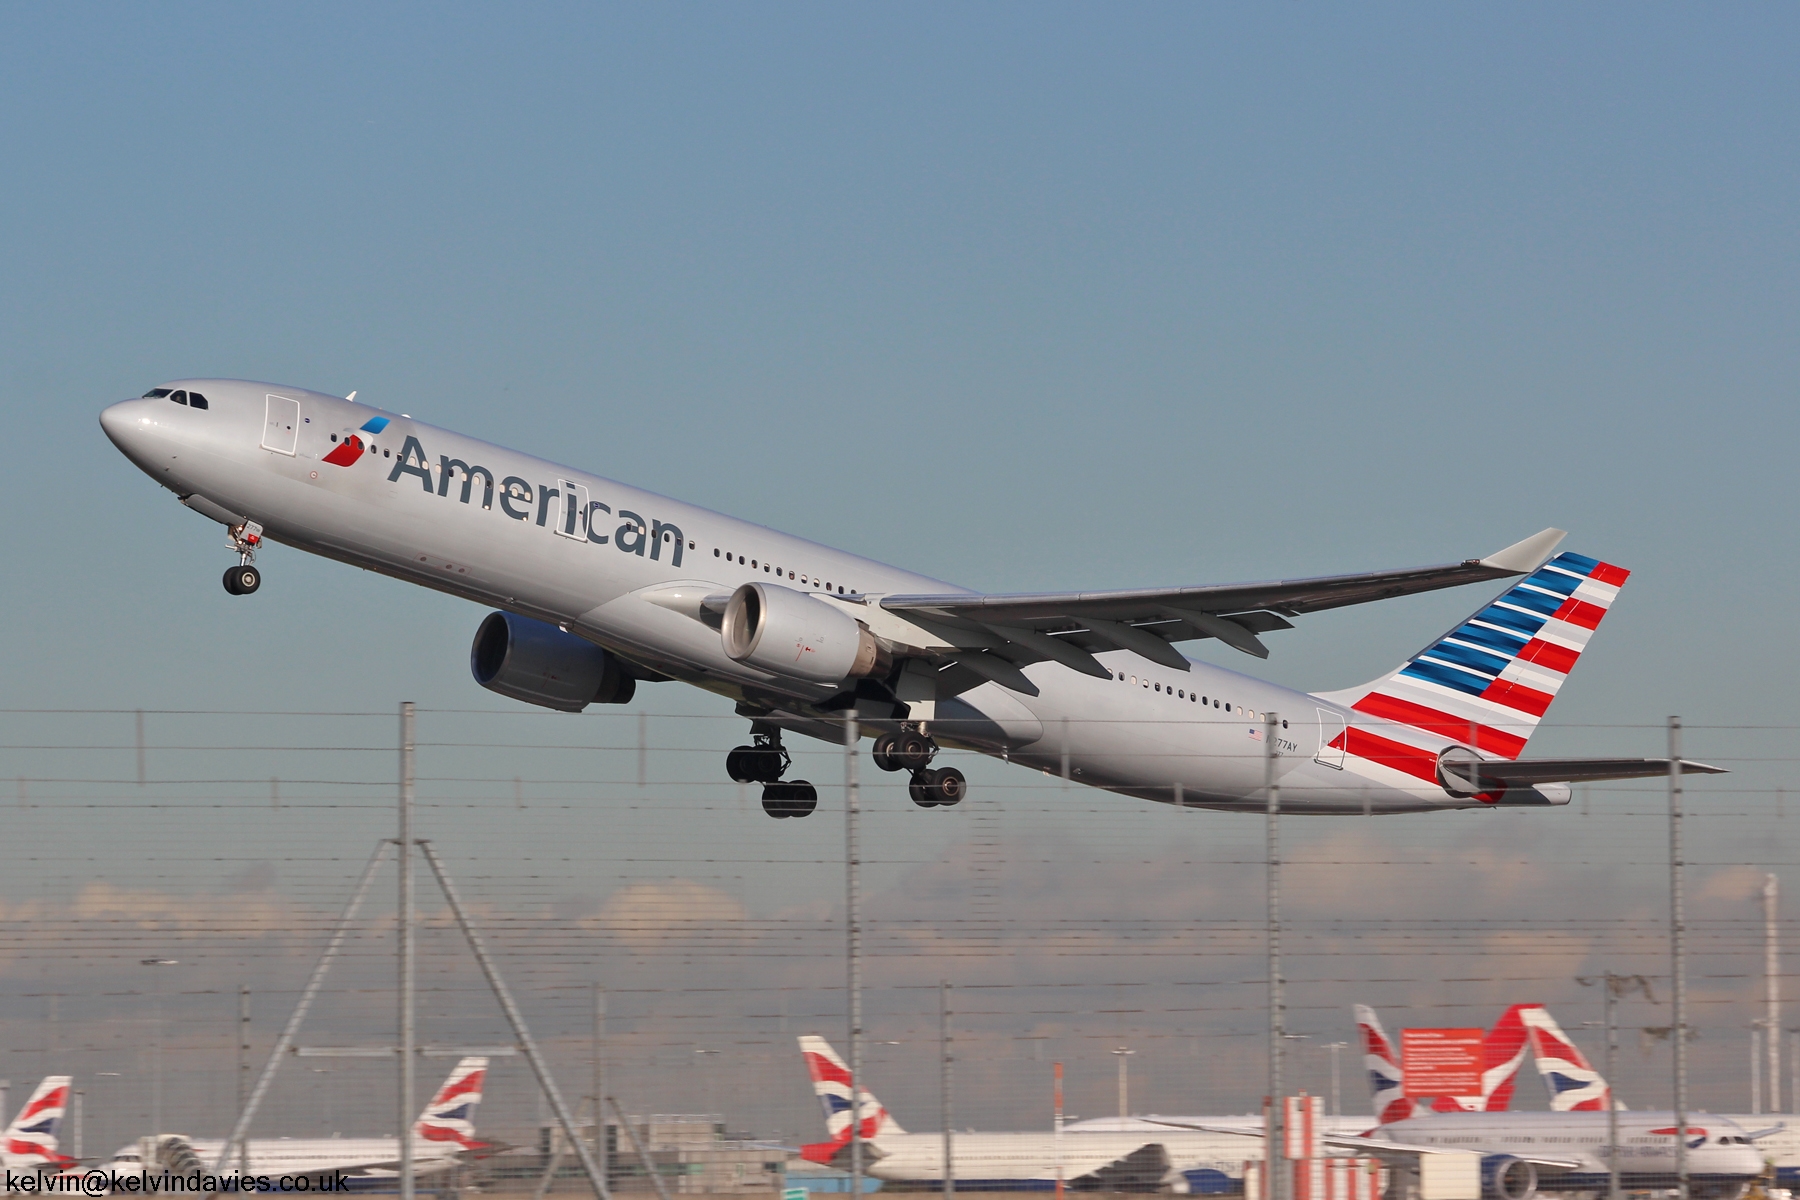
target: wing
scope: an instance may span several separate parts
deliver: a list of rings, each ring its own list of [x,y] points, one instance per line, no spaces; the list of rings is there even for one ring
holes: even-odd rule
[[[1583,1167],[1582,1160],[1524,1155],[1512,1150],[1474,1146],[1442,1147],[1401,1143],[1365,1136],[1323,1134],[1320,1140],[1332,1147],[1357,1151],[1372,1156],[1418,1156],[1428,1154],[1504,1154],[1551,1170],[1569,1171]],[[1261,1139],[1262,1130],[1151,1119],[1154,1123],[1176,1128],[1223,1134],[1235,1134]]]
[[[880,607],[941,638],[955,653],[947,655],[975,672],[1012,688],[1023,680],[1016,667],[1051,659],[1099,678],[1111,674],[1092,657],[1095,652],[1125,648],[1176,670],[1188,670],[1188,662],[1169,643],[1214,637],[1243,652],[1266,658],[1269,652],[1256,635],[1292,626],[1287,618],[1328,609],[1528,573],[1537,567],[1565,536],[1562,530],[1548,529],[1489,556],[1444,565],[1295,580],[1177,588],[1071,593],[1017,594],[888,595],[879,600]]]

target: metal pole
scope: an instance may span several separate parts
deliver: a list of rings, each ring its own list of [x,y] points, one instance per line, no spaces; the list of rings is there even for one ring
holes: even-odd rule
[[[1668,720],[1668,791],[1670,826],[1672,1000],[1673,1018],[1673,1080],[1676,1136],[1675,1143],[1678,1200],[1690,1200],[1687,1143],[1687,1112],[1685,922],[1683,887],[1683,791],[1679,750],[1680,718],[1672,715]]]
[[[846,718],[844,730],[846,810],[846,903],[849,1070],[851,1099],[851,1187],[853,1195],[861,1196],[863,1181],[861,1047],[862,1031],[861,988],[861,938],[859,892],[860,849],[859,844],[860,801],[857,766],[860,732],[855,715]]]
[[[249,1059],[250,1048],[249,1033],[251,1016],[250,993],[247,985],[241,985],[239,993],[239,1036],[238,1040],[237,1103],[239,1112],[243,1112],[248,1106],[251,1085]],[[239,1141],[239,1160],[240,1177],[249,1175],[247,1140]]]
[[[1269,996],[1269,1036],[1268,1053],[1269,1105],[1265,1128],[1267,1159],[1267,1186],[1264,1191],[1269,1200],[1287,1200],[1286,1172],[1283,1168],[1284,1129],[1283,1080],[1284,1007],[1280,949],[1280,790],[1276,768],[1276,750],[1279,721],[1276,712],[1265,714],[1264,751],[1266,810],[1267,967]]]
[[[161,966],[157,960],[151,960],[153,967],[153,984],[155,994],[153,1004],[153,1074],[151,1123],[154,1136],[160,1137],[162,1132],[162,1121],[161,1117],[163,1078],[163,1055]]]
[[[1618,1108],[1615,1089],[1617,1046],[1615,1003],[1615,976],[1608,970],[1604,978],[1604,1016],[1606,1031],[1606,1088],[1609,1180],[1608,1187],[1608,1200],[1622,1200],[1618,1137]]]
[[[222,1174],[232,1146],[243,1139],[259,1105],[266,1094],[283,1057],[294,1039],[362,902],[389,843],[384,841],[377,844],[336,927],[293,1012],[274,1045],[247,1103],[240,1112],[232,1131],[220,1148],[212,1169],[214,1175]]]
[[[1063,1063],[1059,1061],[1054,1064],[1053,1131],[1056,1175],[1055,1184],[1056,1200],[1063,1200],[1064,1190],[1062,1151],[1063,1117]]]
[[[414,1200],[416,1182],[412,1125],[414,1120],[415,1059],[414,1050],[415,961],[412,868],[412,814],[414,795],[415,707],[411,701],[400,705],[400,770],[398,806],[398,988],[399,1064],[397,1110],[399,1149],[399,1200]]]
[[[1750,1082],[1751,1104],[1750,1111],[1752,1115],[1760,1115],[1762,1111],[1763,1091],[1761,1073],[1762,1051],[1760,1022],[1753,1022],[1750,1031]]]
[[[626,1132],[656,1191],[660,1200],[669,1200],[669,1195],[650,1155],[639,1138],[634,1127],[620,1108],[615,1097],[607,1097],[607,1103],[612,1106],[620,1126]]]
[[[603,1055],[606,1002],[604,989],[596,982],[594,986],[593,1070],[593,1112],[595,1120],[593,1143],[593,1153],[603,1179],[608,1177],[608,1155],[603,1098],[604,1094]]]
[[[953,1142],[952,1064],[949,997],[949,983],[940,980],[940,1103],[943,1129],[942,1162],[942,1194],[947,1200],[955,1194]]]
[[[72,1152],[78,1164],[84,1157],[84,1124],[85,1120],[84,1109],[84,1092],[76,1089],[72,1095],[73,1139]],[[0,1110],[5,1107],[0,1102]]]
[[[421,840],[418,845],[504,1013],[535,1074],[541,1089],[551,1105],[571,1146],[579,1156],[596,1194],[602,1200],[611,1200],[605,1181],[585,1140],[581,1139],[575,1122],[513,998],[489,956],[482,940],[469,920],[456,891],[429,841]]]
[[[1129,1114],[1128,1089],[1128,1058],[1134,1051],[1122,1047],[1113,1051],[1117,1059],[1117,1096],[1121,1129]]]
[[[1770,872],[1766,877],[1762,895],[1764,908],[1766,1005],[1764,1027],[1767,1037],[1768,1113],[1782,1112],[1780,1025],[1780,986],[1778,920],[1779,881],[1776,875]]]
[[[1344,1042],[1327,1043],[1325,1048],[1330,1051],[1331,1081],[1331,1116],[1334,1120],[1341,1117],[1340,1088],[1340,1051],[1349,1045]]]

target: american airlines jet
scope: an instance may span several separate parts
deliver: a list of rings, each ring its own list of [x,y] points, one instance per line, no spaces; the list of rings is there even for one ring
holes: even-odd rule
[[[772,817],[805,817],[818,803],[812,784],[790,779],[784,732],[842,741],[847,715],[875,737],[871,758],[881,769],[910,772],[912,800],[925,808],[958,803],[967,787],[958,769],[930,765],[940,745],[955,745],[1136,798],[1221,810],[1261,809],[1271,754],[1289,813],[1407,812],[1568,802],[1570,782],[1660,776],[1669,766],[1661,759],[1521,759],[1526,743],[1629,575],[1622,567],[1556,549],[1564,534],[1548,529],[1498,552],[1445,565],[1273,582],[1041,594],[983,594],[355,402],[298,388],[226,379],[183,379],[104,409],[99,422],[118,449],[192,510],[223,525],[235,563],[224,574],[226,591],[247,596],[262,586],[254,558],[269,539],[494,607],[474,634],[470,666],[478,684],[511,698],[561,711],[630,701],[639,682],[681,680],[732,699],[752,738],[725,756],[730,778],[763,784],[763,807]],[[1524,576],[1506,592],[1386,675],[1360,687],[1313,696],[1185,657],[1174,645],[1209,637],[1256,658],[1268,656],[1262,637],[1316,611],[1460,585]]]
[[[255,1176],[304,1176],[317,1180],[342,1174],[353,1188],[392,1188],[399,1173],[400,1144],[397,1137],[362,1138],[248,1138],[248,1174]],[[412,1126],[414,1171],[422,1176],[446,1171],[486,1148],[474,1138],[473,1109],[481,1102],[488,1058],[473,1056],[461,1058]],[[224,1143],[219,1140],[194,1140],[172,1135],[161,1137],[160,1164],[180,1174],[196,1169],[209,1175]],[[141,1147],[134,1143],[119,1149],[109,1167],[117,1173],[134,1173],[144,1168]],[[240,1162],[235,1152],[227,1158],[227,1176],[236,1177]]]

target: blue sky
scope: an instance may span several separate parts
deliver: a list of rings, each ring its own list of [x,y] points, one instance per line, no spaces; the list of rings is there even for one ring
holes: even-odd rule
[[[276,547],[254,601],[224,595],[221,535],[118,457],[96,427],[98,408],[173,376],[237,375],[335,391],[976,587],[1012,590],[1224,581],[1461,559],[1560,524],[1576,550],[1633,568],[1633,579],[1542,734],[1542,752],[1654,753],[1670,712],[1699,725],[1796,725],[1792,449],[1796,435],[1796,13],[1778,6],[652,6],[14,5],[1,16],[0,363],[14,455],[12,516],[0,524],[0,708],[392,711],[397,701],[499,711],[463,666],[479,609]],[[0,889],[18,901],[73,873],[180,892],[183,865],[267,862],[289,892],[313,849],[350,872],[377,817],[343,850],[339,824],[170,822],[125,798],[138,857],[97,833],[88,809],[32,808],[39,866],[10,862]],[[1376,676],[1482,601],[1462,592],[1313,617],[1273,640],[1272,677],[1321,690]],[[1792,769],[1785,736],[1698,733],[1698,751],[1740,759],[1709,861],[1780,864],[1787,847],[1749,814]],[[720,701],[648,687],[638,702],[694,766],[653,768],[718,790],[712,758],[742,733]],[[779,908],[783,880],[742,848],[777,844],[767,828],[686,827],[678,812],[630,826],[658,845],[724,854],[751,912]],[[1018,836],[1074,837],[1122,862],[1162,836],[1164,814],[1069,813],[1022,804]],[[13,744],[124,744],[129,717],[13,718]],[[458,817],[456,834],[521,853],[589,828],[509,818]],[[895,826],[908,862],[961,861],[967,826]],[[301,766],[157,753],[195,778],[305,774]],[[83,777],[79,752],[8,751],[0,776]],[[1622,816],[1592,847],[1651,863],[1661,826]],[[305,741],[304,730],[222,722],[185,743]],[[587,866],[543,886],[600,902],[614,886],[594,848]],[[1427,856],[1471,839],[1466,824],[1389,827]],[[1572,844],[1552,813],[1496,840],[1551,851]],[[804,834],[825,897],[835,825]],[[544,753],[517,753],[494,776],[558,776]],[[525,875],[494,870],[495,896],[523,903]],[[374,746],[392,732],[384,715],[344,737]],[[1563,882],[1602,893],[1617,880],[1576,871]],[[356,770],[381,781],[392,764],[369,750]],[[1656,876],[1632,884],[1653,919]]]

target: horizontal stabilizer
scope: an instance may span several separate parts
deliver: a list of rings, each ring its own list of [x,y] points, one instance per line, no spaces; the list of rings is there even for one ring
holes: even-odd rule
[[[1670,772],[1670,760],[1665,758],[1582,758],[1476,762],[1446,758],[1441,765],[1442,771],[1468,783],[1471,791],[1478,792],[1501,786],[1532,786],[1548,783],[1572,783],[1666,777]],[[1728,774],[1727,769],[1682,759],[1681,774]]]

